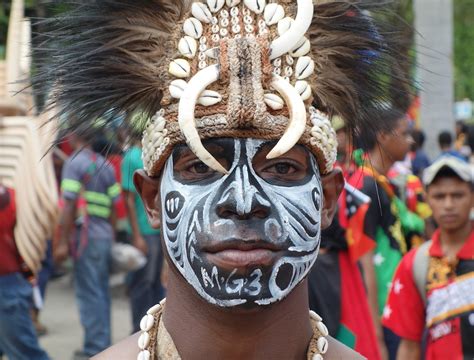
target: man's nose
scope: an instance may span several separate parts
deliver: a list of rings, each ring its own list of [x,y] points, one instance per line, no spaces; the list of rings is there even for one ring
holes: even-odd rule
[[[217,204],[216,209],[217,215],[222,218],[233,218],[241,220],[246,220],[252,218],[258,218],[263,219],[268,217],[271,212],[271,203],[258,189],[258,184],[256,180],[249,170],[247,164],[236,168],[225,183],[221,187],[222,194]]]
[[[450,196],[446,196],[444,200],[444,204],[445,208],[452,208],[454,205],[454,199]]]

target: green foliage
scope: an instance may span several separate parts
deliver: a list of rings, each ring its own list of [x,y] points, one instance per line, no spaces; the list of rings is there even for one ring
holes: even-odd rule
[[[461,100],[467,97],[474,101],[474,0],[454,0],[454,54],[455,76],[455,95],[457,100]]]

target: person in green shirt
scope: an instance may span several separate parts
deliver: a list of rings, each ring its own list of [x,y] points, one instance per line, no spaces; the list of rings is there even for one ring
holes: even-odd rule
[[[128,215],[129,223],[127,231],[129,234],[133,245],[147,256],[147,262],[144,267],[129,274],[128,279],[128,285],[132,316],[133,332],[140,330],[140,320],[144,313],[153,305],[165,297],[165,291],[160,279],[163,260],[163,255],[160,242],[159,230],[152,228],[148,222],[147,216],[142,202],[135,188],[133,181],[133,175],[135,171],[143,168],[142,155],[142,151],[140,141],[135,141],[129,149],[125,152],[121,167],[122,177],[122,186]]]

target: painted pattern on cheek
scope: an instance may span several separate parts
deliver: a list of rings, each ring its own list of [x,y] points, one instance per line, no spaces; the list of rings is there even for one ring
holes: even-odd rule
[[[174,264],[189,284],[205,299],[211,303],[221,306],[232,306],[248,303],[264,305],[281,300],[305,277],[316,259],[320,238],[320,223],[321,181],[314,157],[310,154],[312,175],[306,183],[295,186],[277,186],[267,183],[255,173],[251,161],[264,141],[247,139],[234,141],[234,161],[228,175],[204,185],[180,183],[173,175],[173,158],[168,159],[164,171],[161,190],[163,211],[163,234],[167,250]],[[203,243],[235,239],[247,233],[250,228],[253,235],[278,246],[281,250],[278,257],[271,266],[258,266],[243,270],[236,269],[229,271],[209,262],[201,247]]]

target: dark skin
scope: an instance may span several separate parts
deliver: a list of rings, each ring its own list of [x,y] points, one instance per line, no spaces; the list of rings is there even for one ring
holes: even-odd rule
[[[306,279],[281,301],[269,306],[221,308],[207,302],[197,294],[190,284],[178,273],[174,266],[170,266],[170,271],[168,284],[166,309],[163,315],[164,323],[183,359],[205,358],[210,359],[261,359],[265,358],[286,359],[306,359],[307,348],[312,336],[312,330],[308,313],[309,306]],[[254,168],[272,178],[278,177],[279,182],[286,177],[289,182],[301,176],[298,164],[306,163],[306,152],[291,150],[284,157],[284,161],[271,163],[263,156],[254,158]],[[161,218],[160,180],[149,177],[141,170],[135,176],[136,188],[141,195],[152,226],[158,226]],[[323,228],[329,226],[335,213],[338,197],[343,187],[342,171],[336,170],[322,177],[324,197],[321,222]],[[187,152],[183,152],[181,159],[191,165],[184,167],[179,158],[175,163],[175,175],[188,178],[219,175],[212,174]],[[111,359],[120,354],[121,358],[137,358],[136,335],[95,358],[98,359]],[[324,359],[357,359],[361,357],[333,339],[329,339],[329,350]],[[287,165],[293,161],[295,166]]]

